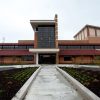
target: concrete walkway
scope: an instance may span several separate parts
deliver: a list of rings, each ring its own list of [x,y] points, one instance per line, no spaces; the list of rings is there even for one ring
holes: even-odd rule
[[[33,83],[28,92],[24,100],[83,100],[83,98],[78,94],[64,77],[57,71],[55,67],[51,66],[44,66],[41,70],[36,79]]]

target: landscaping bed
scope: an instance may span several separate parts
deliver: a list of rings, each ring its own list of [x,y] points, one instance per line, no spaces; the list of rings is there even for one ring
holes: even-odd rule
[[[77,80],[89,89],[98,96],[100,97],[100,70],[93,70],[92,68],[90,69],[78,68],[74,68],[60,67],[62,69],[68,73]]]
[[[19,68],[8,70],[0,71],[0,100],[11,100],[11,99],[17,92],[27,80],[36,70],[38,67],[30,67],[28,68]]]

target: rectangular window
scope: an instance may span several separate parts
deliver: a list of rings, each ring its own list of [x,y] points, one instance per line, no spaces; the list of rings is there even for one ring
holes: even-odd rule
[[[67,49],[80,49],[80,46],[67,46]]]
[[[29,55],[31,56],[25,55],[27,56],[22,56],[22,60],[25,61],[33,61],[33,56]]]
[[[14,49],[14,46],[10,46],[4,45],[3,44],[2,49]]]
[[[0,46],[0,49],[2,49],[2,46]]]
[[[86,45],[88,46],[85,45],[80,47],[82,48],[80,49],[94,49],[94,46],[90,46]]]
[[[72,59],[72,57],[70,56],[64,56],[64,61],[71,61]]]
[[[66,49],[66,46],[60,46],[62,45],[58,46],[60,49]]]
[[[27,49],[34,48],[34,46],[32,45],[27,45]]]
[[[100,49],[100,45],[96,46],[95,45],[95,49]]]
[[[83,46],[77,45],[69,45],[65,46],[61,45],[58,47],[61,49],[74,49],[72,50],[77,49],[94,49],[94,46],[92,45],[81,45]],[[99,46],[95,46],[95,48],[99,48]]]
[[[21,45],[20,46],[19,44],[18,49],[26,49],[28,47]]]
[[[16,50],[17,48],[18,50],[18,46],[14,46]]]
[[[37,34],[38,42],[37,40],[38,46],[38,48],[55,48],[55,31],[54,26],[38,26],[38,30]]]

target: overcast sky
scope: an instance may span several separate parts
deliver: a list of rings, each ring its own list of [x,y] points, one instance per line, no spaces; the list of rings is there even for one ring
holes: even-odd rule
[[[100,0],[0,0],[0,42],[4,42],[3,41],[5,37],[5,42],[16,42],[19,40],[30,40],[34,39],[34,33],[30,24],[30,20],[41,19],[54,19],[54,15],[57,14],[58,14],[59,26],[58,25],[59,31],[59,39],[73,39],[73,37],[84,25],[88,24],[93,25],[100,26]]]

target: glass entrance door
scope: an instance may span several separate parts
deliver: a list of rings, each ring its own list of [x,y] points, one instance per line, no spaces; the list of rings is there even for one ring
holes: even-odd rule
[[[56,54],[39,54],[39,64],[55,64],[56,62]]]

